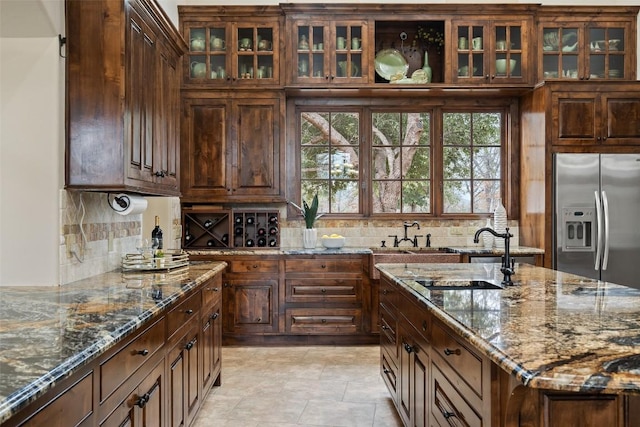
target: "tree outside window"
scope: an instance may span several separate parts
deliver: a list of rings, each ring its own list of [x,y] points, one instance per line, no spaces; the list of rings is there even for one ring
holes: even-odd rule
[[[302,200],[311,200],[317,192],[320,202],[319,211],[328,214],[353,214],[369,216],[389,214],[426,214],[434,216],[448,216],[489,213],[502,192],[502,157],[505,152],[505,134],[504,113],[500,110],[442,112],[439,108],[412,112],[366,107],[352,111],[324,111],[312,108],[306,111],[299,111],[300,187]],[[363,123],[371,123],[370,134],[361,139]],[[437,164],[433,163],[435,158],[442,159]],[[362,158],[368,159],[363,166]]]

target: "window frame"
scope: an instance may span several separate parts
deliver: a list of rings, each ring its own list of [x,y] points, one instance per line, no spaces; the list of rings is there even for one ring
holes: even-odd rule
[[[360,129],[360,145],[359,174],[360,196],[359,213],[342,214],[338,213],[327,214],[324,219],[432,219],[443,220],[487,218],[491,213],[443,213],[443,169],[442,118],[444,112],[501,112],[503,119],[501,169],[501,197],[510,218],[517,218],[519,214],[519,201],[517,197],[519,181],[519,127],[519,100],[515,97],[481,96],[470,96],[467,92],[466,96],[442,97],[428,96],[415,96],[399,98],[366,97],[338,98],[312,96],[288,99],[286,112],[287,122],[286,151],[286,194],[287,200],[300,205],[301,178],[300,167],[300,153],[298,137],[301,128],[300,111],[326,112],[358,112],[361,118]],[[373,213],[371,155],[372,146],[371,135],[371,113],[376,112],[431,112],[431,194],[431,213]],[[300,213],[290,204],[287,209],[287,217],[291,219],[301,218]]]

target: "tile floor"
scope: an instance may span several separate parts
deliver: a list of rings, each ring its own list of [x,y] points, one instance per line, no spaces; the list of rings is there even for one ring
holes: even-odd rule
[[[292,347],[223,347],[222,386],[213,388],[203,404],[193,427],[228,426],[251,427],[333,426],[367,426],[402,427],[401,423],[379,372],[379,358],[380,350],[378,346],[296,346]]]

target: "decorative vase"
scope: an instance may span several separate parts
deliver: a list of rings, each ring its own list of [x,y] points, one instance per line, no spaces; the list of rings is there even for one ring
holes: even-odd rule
[[[506,232],[507,222],[507,215],[506,210],[501,201],[501,198],[496,198],[496,206],[494,210],[494,224],[493,229],[498,233],[502,234]],[[496,248],[500,249],[504,249],[504,239],[499,238],[495,238],[495,244]]]
[[[306,249],[313,249],[316,247],[317,241],[317,229],[313,228],[310,229],[307,228],[303,229],[303,247]]]
[[[494,237],[491,233],[487,232],[483,232],[482,235],[484,249],[492,249],[493,247],[494,241]],[[487,221],[485,227],[491,228],[492,226],[491,219],[487,217]]]
[[[424,52],[424,64],[422,68],[425,72],[427,77],[427,83],[430,83],[432,80],[432,70],[430,66],[429,67],[428,52],[426,49]]]

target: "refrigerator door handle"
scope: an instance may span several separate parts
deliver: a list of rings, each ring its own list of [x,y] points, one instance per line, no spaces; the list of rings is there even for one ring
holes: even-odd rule
[[[607,269],[609,253],[609,235],[610,231],[609,210],[608,198],[606,193],[603,189],[602,194],[602,200],[604,216],[604,251],[602,265],[602,271]]]
[[[601,223],[603,215],[602,214],[602,206],[599,195],[597,190],[594,191],[595,195],[597,231],[597,235],[596,252],[594,270],[599,270],[600,261],[601,257],[602,243],[602,232],[603,228]]]

